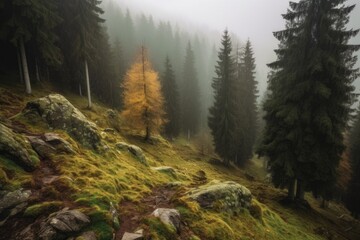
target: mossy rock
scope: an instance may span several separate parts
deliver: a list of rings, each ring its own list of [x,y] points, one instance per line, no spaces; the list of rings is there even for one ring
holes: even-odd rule
[[[58,94],[49,94],[51,95],[28,102],[21,115],[26,119],[31,120],[35,118],[43,121],[51,128],[64,130],[76,140],[86,147],[97,149],[101,146],[101,137],[96,124],[90,121],[62,95]]]
[[[37,154],[33,151],[31,146],[27,139],[23,136],[19,134],[13,132],[11,129],[0,123],[0,154],[6,156],[20,166],[27,171],[33,171],[40,163],[40,161]]]
[[[238,212],[245,208],[249,208],[251,202],[252,196],[250,191],[244,186],[232,181],[227,181],[223,182],[217,181],[212,181],[207,184],[200,187],[189,192],[189,198],[198,202],[200,206],[204,208],[208,208],[216,210],[220,212],[225,211],[233,214]]]

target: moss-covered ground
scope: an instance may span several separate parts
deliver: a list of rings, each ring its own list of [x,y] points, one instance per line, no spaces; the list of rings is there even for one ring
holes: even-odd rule
[[[51,86],[41,85],[35,86],[33,95],[25,95],[18,84],[0,85],[0,120],[15,128],[21,128],[23,132],[40,133],[52,131],[57,133],[71,144],[77,154],[59,154],[53,156],[40,166],[51,170],[49,172],[41,169],[29,174],[4,156],[0,156],[0,187],[7,189],[29,188],[38,193],[31,201],[31,205],[16,219],[27,218],[34,219],[66,206],[78,208],[90,216],[92,225],[87,228],[95,231],[99,239],[110,240],[116,231],[136,231],[134,224],[116,226],[109,213],[111,202],[119,209],[120,224],[124,224],[122,217],[131,219],[132,212],[134,221],[145,230],[145,235],[150,239],[198,239],[209,240],[254,239],[283,240],[325,239],[329,236],[319,229],[325,229],[336,239],[360,239],[356,232],[346,231],[338,222],[337,217],[346,212],[342,206],[333,203],[328,211],[319,208],[319,202],[307,195],[312,208],[305,210],[284,206],[280,201],[286,194],[283,190],[275,189],[267,181],[261,159],[255,159],[243,169],[232,166],[228,167],[210,163],[215,156],[201,151],[195,141],[188,141],[182,137],[171,142],[157,136],[150,142],[144,142],[141,136],[123,126],[120,118],[109,119],[107,107],[95,100],[94,107],[90,110],[86,108],[87,103],[85,98],[65,92],[60,92],[87,117],[98,125],[103,141],[107,146],[107,150],[100,153],[83,147],[72,139],[67,133],[57,130],[49,130],[45,123],[33,122],[14,116],[22,110],[28,100],[44,96],[55,91]],[[235,181],[249,188],[254,195],[253,206],[250,211],[245,210],[235,216],[202,209],[195,203],[188,200],[183,196],[190,186],[194,186],[193,176],[200,170],[205,171],[208,180],[230,180]],[[172,198],[166,200],[166,204],[179,210],[183,224],[183,233],[178,233],[148,215],[154,207],[147,199],[159,194],[157,190],[172,182],[182,183],[172,187]],[[139,162],[129,152],[116,149],[115,143],[123,141],[139,146],[144,151],[149,167]],[[158,166],[171,166],[177,171],[176,175],[156,171],[149,168]],[[54,177],[54,181],[47,185],[41,181],[46,177]],[[114,128],[115,132],[103,131],[107,128]],[[117,239],[121,239],[120,234],[116,234]]]

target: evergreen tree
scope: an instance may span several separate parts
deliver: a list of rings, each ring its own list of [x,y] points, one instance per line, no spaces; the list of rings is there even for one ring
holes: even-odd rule
[[[28,65],[28,59],[26,51],[26,44],[32,40],[34,49],[47,64],[48,65],[59,65],[62,61],[62,56],[60,50],[56,45],[57,37],[54,32],[54,28],[58,25],[61,20],[56,11],[56,2],[53,0],[46,1],[36,0],[5,0],[0,6],[2,15],[4,13],[4,24],[0,31],[2,36],[5,36],[5,39],[9,41],[18,49],[21,62],[22,70],[21,74],[24,78],[27,93],[31,94],[31,86]]]
[[[192,135],[196,134],[199,128],[200,118],[200,103],[199,88],[197,74],[195,67],[195,63],[194,54],[192,50],[190,42],[189,42],[187,47],[183,70],[183,80],[182,103],[182,127],[189,139]]]
[[[165,125],[164,131],[167,137],[171,139],[178,136],[180,129],[179,116],[180,118],[179,99],[179,95],[174,72],[169,58],[167,56],[165,63],[165,70],[162,77],[162,90],[165,102],[165,106],[166,118],[168,122]]]
[[[163,107],[164,101],[161,92],[161,86],[159,81],[157,72],[154,71],[147,57],[146,51],[144,47],[142,47],[142,51],[137,57],[135,62],[127,72],[123,83],[124,93],[124,108],[122,115],[126,120],[130,126],[139,131],[145,131],[145,140],[149,140],[152,134],[159,133],[165,121],[164,117],[165,113]]]
[[[96,56],[96,50],[97,42],[101,36],[101,27],[100,25],[104,20],[99,17],[104,11],[99,7],[100,1],[96,0],[64,0],[59,2],[61,16],[64,20],[59,31],[63,41],[62,49],[68,60],[67,66],[71,69],[71,75],[77,80],[81,74],[82,75],[78,68],[82,65],[84,69],[88,100],[88,106],[90,109],[92,105],[91,96],[88,63],[90,61],[95,62],[94,56]]]
[[[297,185],[296,198],[304,200],[304,191],[308,190],[325,198],[329,198],[336,179],[336,169],[344,149],[343,135],[349,116],[354,98],[352,82],[356,76],[357,71],[352,69],[355,60],[352,54],[360,46],[349,45],[348,42],[350,38],[356,35],[358,31],[347,30],[345,26],[349,18],[349,14],[355,6],[343,6],[344,0],[333,1],[321,0],[302,0],[298,3],[291,2],[289,11],[282,16],[286,21],[286,30],[273,33],[280,42],[280,47],[276,51],[278,60],[269,65],[275,72],[269,83],[269,96],[264,106],[266,126],[263,143],[259,150],[260,154],[268,156],[273,181],[277,187],[288,187],[289,193],[289,198],[294,199],[295,184]]]
[[[352,172],[351,179],[348,188],[347,187],[346,205],[352,214],[353,217],[358,218],[360,213],[360,191],[359,193],[360,185],[360,147],[359,149],[360,143],[360,108],[357,114],[356,120],[351,131],[350,138],[350,143],[349,150],[350,160]]]
[[[125,65],[124,61],[123,56],[122,46],[118,38],[117,38],[114,43],[113,49],[112,49],[114,65],[115,77],[117,84],[114,85],[116,95],[115,98],[115,105],[119,108],[121,108],[122,104],[122,94],[123,90],[121,86],[122,86],[122,81],[125,74]]]
[[[250,40],[248,40],[245,46],[244,53],[240,56],[239,54],[240,60],[238,63],[238,75],[237,75],[239,87],[239,91],[237,97],[239,115],[238,122],[238,134],[237,139],[238,141],[236,159],[236,163],[239,165],[244,165],[252,156],[256,137],[257,129],[257,82],[255,79],[255,60],[253,56],[253,52]]]
[[[224,160],[227,165],[235,158],[236,147],[234,144],[236,141],[237,119],[238,115],[236,97],[237,92],[236,75],[236,67],[235,62],[232,56],[232,46],[230,37],[227,30],[225,30],[221,42],[222,46],[218,54],[218,60],[215,69],[216,77],[214,77],[212,85],[214,94],[214,103],[209,110],[208,124],[214,139],[215,150]]]

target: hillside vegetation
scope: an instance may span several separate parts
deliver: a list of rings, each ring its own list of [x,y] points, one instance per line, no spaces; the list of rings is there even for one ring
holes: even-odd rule
[[[24,114],[23,109],[28,108],[27,103],[55,92],[52,86],[37,86],[32,95],[24,96],[18,86],[1,85],[0,90],[0,123],[10,129],[29,146],[27,137],[41,136],[46,133],[54,133],[70,145],[71,151],[57,151],[42,157],[32,149],[28,149],[37,162],[34,171],[27,171],[4,152],[0,152],[0,177],[1,197],[5,191],[12,192],[20,189],[31,190],[31,194],[22,210],[13,215],[1,208],[1,218],[0,239],[27,239],[18,237],[27,232],[36,231],[51,214],[65,208],[75,209],[89,217],[90,222],[79,229],[59,234],[52,238],[39,238],[44,239],[92,239],[90,235],[96,239],[121,239],[126,231],[132,233],[142,228],[144,239],[222,239],[288,239],[358,239],[360,231],[359,223],[350,217],[343,206],[331,202],[329,209],[319,209],[320,203],[309,195],[310,208],[298,208],[280,201],[286,196],[286,192],[272,187],[266,179],[261,159],[254,159],[243,169],[222,166],[214,155],[203,153],[195,143],[187,141],[181,137],[171,142],[157,135],[147,142],[124,126],[118,113],[95,101],[91,110],[86,108],[87,104],[84,98],[64,92],[60,93],[76,107],[90,121],[95,124],[97,133],[101,138],[97,147],[89,147],[67,131],[50,126],[40,119]],[[188,197],[193,193],[209,186],[226,183],[230,181],[243,185],[251,191],[252,199],[248,207],[234,209],[233,205],[228,205],[227,198],[220,200],[209,209]],[[150,214],[159,207],[175,209],[179,212],[181,218],[178,229],[164,223]],[[24,232],[29,225],[33,229]],[[132,151],[133,147],[141,152]]]

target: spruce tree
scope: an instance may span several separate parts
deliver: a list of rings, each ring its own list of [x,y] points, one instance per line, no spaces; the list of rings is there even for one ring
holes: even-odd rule
[[[349,149],[350,161],[352,173],[350,182],[347,188],[346,200],[345,202],[347,207],[351,212],[353,217],[358,218],[360,213],[360,191],[359,193],[360,185],[360,147],[359,149],[360,143],[360,110],[359,108],[356,119],[350,134],[350,143]]]
[[[354,96],[352,83],[356,75],[357,71],[353,69],[354,61],[353,52],[359,49],[359,46],[348,44],[349,39],[356,35],[358,31],[346,30],[346,24],[349,18],[349,14],[355,6],[343,6],[344,1],[310,0],[303,0],[298,3],[291,2],[289,11],[282,16],[286,21],[286,30],[275,32],[275,37],[281,42],[277,51],[278,60],[269,65],[275,72],[269,83],[269,97],[264,105],[266,125],[265,134],[259,153],[268,156],[273,181],[277,187],[289,187],[289,197],[293,200],[295,184],[297,184],[296,198],[304,200],[304,191],[308,190],[327,199],[331,197],[331,192],[336,180],[336,169],[344,149],[343,134],[350,114]]]
[[[245,48],[242,54],[238,56],[239,60],[237,60],[237,73],[238,93],[236,97],[238,104],[238,116],[237,123],[238,121],[237,134],[237,146],[236,163],[239,165],[244,165],[252,157],[257,131],[257,92],[257,82],[255,78],[255,60],[250,40],[248,40],[245,46]]]
[[[174,72],[169,58],[167,56],[165,63],[165,70],[162,77],[162,93],[163,91],[165,109],[167,122],[165,125],[164,131],[167,137],[171,139],[178,136],[180,131],[180,124],[179,120],[180,116],[179,101],[179,95]]]
[[[224,160],[227,165],[233,160],[236,154],[236,144],[235,146],[236,139],[237,119],[238,115],[236,97],[237,92],[236,75],[236,67],[235,62],[232,56],[232,46],[230,37],[227,30],[225,30],[221,43],[222,45],[219,51],[217,64],[215,68],[216,77],[213,78],[212,84],[214,95],[214,102],[209,110],[208,125],[211,131],[214,141],[215,150]]]
[[[195,63],[194,54],[190,43],[189,41],[187,48],[186,53],[183,70],[183,79],[182,102],[182,127],[184,132],[189,138],[198,132],[200,120],[200,104],[199,87],[196,69],[195,68]]]

